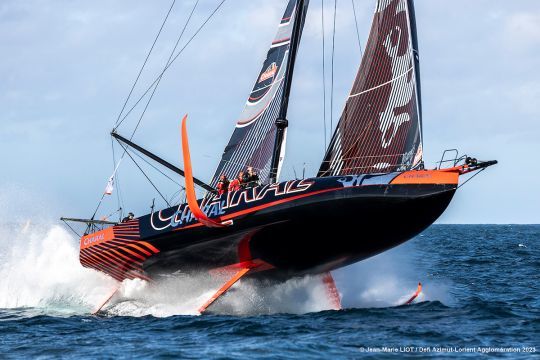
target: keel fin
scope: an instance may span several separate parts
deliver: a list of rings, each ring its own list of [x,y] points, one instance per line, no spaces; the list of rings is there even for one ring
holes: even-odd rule
[[[95,309],[92,313],[92,315],[97,315],[101,310],[113,297],[116,294],[120,288],[120,284],[118,284],[113,290],[107,298],[97,307]]]
[[[417,289],[413,295],[404,303],[404,305],[408,305],[412,303],[418,296],[421,293],[422,289],[422,285],[419,281]]]
[[[324,274],[322,279],[326,289],[326,293],[331,304],[333,309],[336,310],[341,310],[342,308],[339,292],[338,291],[334,280],[330,272],[327,272]]]
[[[241,278],[249,272],[250,268],[246,267],[241,269],[235,273],[233,277],[228,280],[217,292],[198,309],[198,312],[201,314],[205,312],[209,306],[211,306],[214,302],[234,285]]]
[[[189,146],[186,122],[187,124],[187,114],[182,118],[181,128],[182,150],[183,154],[185,179],[186,188],[185,189],[187,201],[189,207],[193,215],[199,222],[208,227],[217,227],[217,228],[229,226],[233,224],[232,220],[223,221],[219,218],[213,219],[208,218],[204,212],[200,208],[198,204],[195,192],[193,174],[192,170]]]

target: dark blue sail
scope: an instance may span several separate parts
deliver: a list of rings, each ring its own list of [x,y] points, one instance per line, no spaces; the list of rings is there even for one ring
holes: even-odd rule
[[[224,151],[220,162],[211,181],[211,185],[215,186],[222,173],[230,179],[236,177],[239,172],[250,166],[257,170],[262,182],[268,182],[276,135],[276,129],[275,122],[278,116],[284,89],[284,80],[287,74],[287,65],[296,12],[297,0],[290,0],[278,27],[277,33],[271,45],[264,62],[243,110],[237,121],[235,129]],[[305,11],[306,7],[301,10]]]

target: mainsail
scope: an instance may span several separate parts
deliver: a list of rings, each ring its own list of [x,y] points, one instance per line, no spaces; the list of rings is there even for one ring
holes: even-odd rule
[[[302,1],[303,5],[298,14],[297,9],[300,2],[296,0],[290,0],[279,25],[277,33],[270,47],[265,60],[244,108],[237,122],[236,127],[224,151],[220,162],[211,181],[212,186],[216,185],[220,175],[224,174],[230,179],[236,177],[239,171],[244,171],[249,165],[257,170],[262,182],[267,182],[269,179],[277,132],[276,122],[282,105],[286,79],[288,72],[288,62],[292,36],[297,15],[302,15],[299,19],[303,19],[306,11],[308,1]],[[299,24],[298,33],[302,30],[303,20]]]
[[[317,176],[324,176],[399,171],[419,167],[422,163],[422,132],[418,49],[415,24],[413,0],[378,0],[372,26],[365,53],[351,91]]]

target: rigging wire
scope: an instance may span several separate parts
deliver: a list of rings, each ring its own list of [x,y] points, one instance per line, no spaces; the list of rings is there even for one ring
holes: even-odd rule
[[[117,193],[121,203],[121,208],[124,209],[125,207],[124,199],[122,193],[123,193],[122,189],[119,185],[119,183],[117,180]],[[121,221],[123,217],[123,211],[121,211],[119,215],[119,220]],[[118,181],[118,178],[117,179]]]
[[[199,27],[191,37],[186,43],[173,58],[170,62],[144,92],[130,109],[122,118],[122,119],[116,127],[117,129],[127,117],[148,93],[159,80],[160,78],[169,68],[183,52],[200,32],[209,21],[217,12],[225,2],[227,0],[222,0],[216,7]]]
[[[115,175],[114,181],[116,184],[116,189],[117,205],[121,210],[124,206],[123,201],[121,198],[119,181],[118,174]],[[111,136],[112,159],[113,157],[113,172],[116,165],[116,158],[114,144],[114,140]],[[122,211],[120,211],[119,217],[120,221],[122,217]]]
[[[76,231],[75,231],[73,227],[66,221],[62,219],[61,219],[68,227],[68,228],[80,238],[82,236]]]
[[[137,76],[130,90],[128,95],[125,100],[121,110],[115,122],[114,128],[116,128],[119,121],[136,86],[144,69],[153,50],[167,21],[172,10],[175,4],[176,0],[173,0],[171,5],[166,15],[156,36],[139,71]]]
[[[476,176],[486,169],[487,168],[483,168],[481,169],[469,178],[464,182],[457,187],[457,189],[458,189],[463,186],[468,182],[474,178]]]
[[[360,53],[361,59],[363,56],[363,52],[360,37],[358,25],[357,17],[356,13],[355,4],[354,0],[351,0],[353,11],[355,22],[357,37]]]
[[[94,212],[91,218],[91,220],[94,220],[95,216],[96,215],[105,196],[105,193],[103,193]]]
[[[161,170],[146,159],[141,155],[136,152],[132,152],[147,164],[157,171],[162,175],[177,185],[182,189],[180,190],[185,190],[185,187],[169,176],[165,173],[161,171]]]
[[[162,198],[168,206],[169,208],[170,206],[170,205],[166,198],[163,195],[149,177],[135,160],[128,151],[127,147],[124,147],[120,142],[120,145],[123,149],[124,148],[124,154],[127,154],[131,159],[137,167],[142,173],[154,188],[157,192]]]
[[[337,0],[334,0],[334,4],[333,25],[332,46],[331,69],[331,87],[330,110],[330,129],[332,132],[333,128],[333,111],[334,89],[334,69],[335,47],[335,42],[336,24],[337,4]]]
[[[143,110],[135,127],[130,136],[131,141],[137,130],[140,125],[145,114],[152,100],[163,77],[165,70],[170,64],[173,56],[181,40],[197,6],[200,0],[197,0],[194,5],[190,13],[174,46],[168,58],[164,69],[159,76],[153,87],[153,90]],[[136,163],[139,168],[158,192],[168,205],[170,206],[168,202],[165,198],[159,191],[149,178]],[[121,162],[124,157],[127,150],[126,146],[120,160]],[[135,163],[135,161],[132,156],[128,153],[128,154],[132,159]],[[167,176],[171,181],[172,179]]]
[[[160,81],[162,76],[169,68],[178,58],[189,45],[224,4],[226,0],[221,0],[220,2],[203,22],[175,56],[171,59],[158,76],[138,99],[128,112],[124,114],[124,115],[119,122],[117,121],[113,129],[113,133],[118,128],[135,108],[140,102],[156,84]],[[103,194],[92,216],[92,220],[94,218],[104,198],[105,194]],[[119,164],[125,156],[127,149],[120,144],[124,150],[124,151],[115,169],[114,176]],[[132,139],[137,129],[136,127],[131,136]],[[197,1],[194,7],[195,8],[199,1]]]
[[[121,117],[139,79],[143,71],[164,27],[174,6],[176,0],[173,0],[156,36],[148,53],[131,88],[129,93],[125,100],[121,110],[118,116],[114,126],[113,131],[117,129],[120,118]],[[113,166],[114,168],[112,176],[116,178],[117,188],[117,197],[118,205],[122,205],[120,201],[119,187],[118,180],[116,176],[117,165],[116,163],[114,151],[114,143],[111,138],[112,149],[113,155]],[[91,219],[94,219],[97,213],[106,194],[103,193],[93,214]],[[121,158],[118,164],[123,160],[124,154],[122,154]]]
[[[322,72],[323,94],[323,115],[324,137],[324,144],[325,150],[327,147],[327,131],[326,126],[327,128],[326,121],[326,83],[325,76],[326,72],[325,67],[325,43],[324,10],[324,0],[321,0],[321,17],[322,39]]]
[[[101,220],[107,220],[113,215],[117,213],[120,213],[122,210],[122,208],[118,208],[117,210],[113,212],[108,215],[102,217]]]
[[[165,65],[164,69],[159,76],[151,94],[147,102],[133,131],[131,135],[130,139],[131,141],[140,124],[152,100],[163,77],[166,68],[170,65],[172,57],[173,57],[180,42],[190,21],[195,10],[200,0],[197,0],[194,5],[191,11],[174,46]]]
[[[181,189],[172,194],[170,199],[169,200],[170,203],[176,205],[181,203],[181,199],[182,199],[181,195],[183,191],[185,190]],[[175,201],[176,200],[178,201]]]

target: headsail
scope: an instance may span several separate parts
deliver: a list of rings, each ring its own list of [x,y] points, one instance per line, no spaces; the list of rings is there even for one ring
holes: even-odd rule
[[[220,162],[212,180],[211,185],[215,186],[221,174],[225,174],[229,178],[236,177],[239,171],[245,170],[248,165],[258,170],[260,180],[265,183],[269,178],[272,159],[277,131],[275,122],[278,117],[283,97],[285,79],[287,75],[287,68],[292,35],[297,12],[297,0],[290,0],[279,25],[277,33],[270,47],[265,60],[244,108],[237,122],[236,127],[228,144],[225,148]],[[304,15],[307,8],[307,0],[301,10]]]
[[[416,35],[413,0],[378,0],[370,34],[364,55],[350,94],[317,176],[341,175],[359,173],[377,173],[411,169],[422,163],[422,133],[418,49]]]

